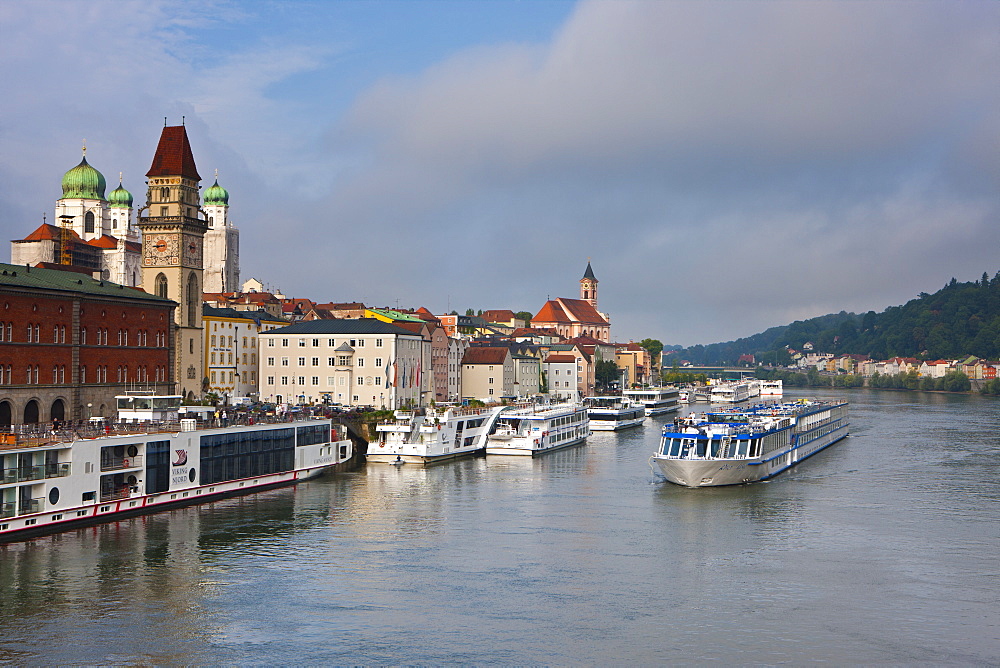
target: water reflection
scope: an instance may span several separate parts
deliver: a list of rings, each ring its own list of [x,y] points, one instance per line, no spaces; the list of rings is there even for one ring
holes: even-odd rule
[[[998,531],[998,402],[977,397],[857,392],[852,399],[852,436],[764,484],[689,490],[657,480],[648,465],[663,419],[617,434],[594,434],[586,444],[534,458],[474,458],[428,468],[375,466],[277,491],[95,527],[0,548],[0,661],[15,663],[265,663],[552,663],[996,663],[993,593],[981,584],[994,578]]]

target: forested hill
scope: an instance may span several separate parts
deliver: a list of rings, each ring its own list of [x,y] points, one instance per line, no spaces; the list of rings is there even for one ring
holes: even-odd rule
[[[980,281],[960,283],[953,279],[935,294],[924,293],[903,305],[891,307],[879,314],[873,311],[860,315],[844,311],[769,329],[759,334],[729,342],[680,349],[673,355],[665,357],[665,367],[676,361],[688,361],[695,364],[735,364],[741,355],[752,353],[759,364],[789,363],[786,348],[801,351],[805,342],[811,342],[817,352],[864,354],[878,360],[897,356],[927,359],[955,359],[968,355],[1000,360],[1000,271],[991,280],[986,272]]]

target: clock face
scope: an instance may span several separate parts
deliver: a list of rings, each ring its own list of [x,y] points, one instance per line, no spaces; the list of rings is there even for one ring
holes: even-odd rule
[[[144,262],[149,266],[164,263],[168,263],[173,264],[177,254],[177,238],[168,234],[160,234],[152,237],[148,243],[144,244]]]

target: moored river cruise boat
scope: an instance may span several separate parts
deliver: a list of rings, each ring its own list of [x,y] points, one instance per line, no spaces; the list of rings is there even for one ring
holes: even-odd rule
[[[710,388],[710,401],[713,403],[739,403],[747,400],[751,398],[751,387],[749,382],[739,382],[725,383],[714,385]]]
[[[179,397],[125,395],[119,398],[119,421],[94,422],[77,430],[23,431],[0,434],[0,543],[177,507],[289,485],[321,475],[352,457],[352,444],[341,427],[326,419],[307,419],[206,427],[194,419],[177,420]],[[152,420],[139,418],[148,408],[157,417]]]
[[[590,421],[590,428],[594,431],[616,431],[640,425],[644,421],[646,416],[645,409],[642,405],[622,396],[597,396],[593,397],[586,397],[584,401],[587,408]]]
[[[522,405],[507,410],[498,418],[494,430],[487,438],[486,455],[532,456],[584,443],[590,432],[587,408],[578,402],[549,405]]]
[[[779,379],[780,380],[764,380],[760,381],[760,396],[783,396],[783,381]]]
[[[486,448],[487,436],[506,407],[478,408],[453,406],[449,407],[431,408],[419,412],[396,410],[394,419],[376,426],[377,440],[368,445],[367,462],[398,464],[403,463],[415,463],[425,465],[482,452]]]
[[[801,400],[794,402],[779,403],[721,410],[677,420],[663,428],[658,451],[651,457],[668,481],[683,486],[698,487],[740,484],[762,480],[772,477],[848,435],[848,403]]]
[[[651,387],[651,388],[627,390],[623,393],[625,397],[644,407],[646,416],[655,416],[680,410],[679,390],[675,387]]]

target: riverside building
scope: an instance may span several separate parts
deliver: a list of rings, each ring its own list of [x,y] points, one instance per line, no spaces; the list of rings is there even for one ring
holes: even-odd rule
[[[351,320],[319,320],[305,321],[260,333],[258,357],[261,363],[260,374],[261,380],[260,399],[267,402],[301,404],[335,404],[393,409],[409,406],[422,406],[429,401],[422,389],[425,374],[432,372],[424,367],[425,345],[429,345],[420,334],[370,317]]]

